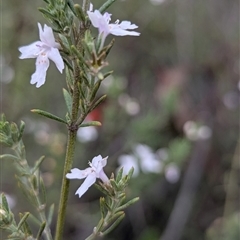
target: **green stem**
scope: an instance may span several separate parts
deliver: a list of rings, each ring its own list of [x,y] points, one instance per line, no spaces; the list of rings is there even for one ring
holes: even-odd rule
[[[58,211],[57,224],[56,231],[55,240],[61,240],[62,238],[64,224],[66,212],[67,203],[69,190],[69,186],[70,182],[69,181],[66,177],[66,175],[70,170],[72,168],[72,164],[74,155],[75,143],[76,135],[76,131],[69,131],[68,136],[68,142],[66,155],[64,168],[63,172],[62,185],[60,199]]]
[[[61,240],[62,238],[65,219],[66,213],[67,202],[68,198],[69,188],[70,181],[66,178],[66,174],[71,170],[74,156],[75,145],[78,126],[77,127],[76,122],[78,115],[79,105],[79,101],[80,95],[78,87],[79,75],[79,67],[78,67],[76,62],[74,62],[74,84],[72,110],[72,120],[68,130],[68,137],[67,148],[64,167],[62,181],[62,183],[58,213],[56,231],[55,240]]]

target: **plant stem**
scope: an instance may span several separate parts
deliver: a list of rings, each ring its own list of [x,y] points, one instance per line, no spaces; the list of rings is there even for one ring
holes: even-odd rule
[[[67,148],[64,167],[62,181],[62,183],[58,213],[56,231],[55,240],[61,240],[62,238],[65,219],[67,203],[68,198],[69,188],[70,181],[66,178],[66,174],[71,170],[74,156],[75,145],[77,132],[78,128],[76,125],[76,121],[78,116],[79,105],[79,101],[80,95],[78,87],[79,75],[79,67],[78,67],[76,62],[74,62],[74,84],[72,110],[72,120],[70,125],[68,129],[68,137]]]
[[[70,181],[66,178],[66,174],[69,172],[72,167],[72,164],[74,155],[75,143],[76,135],[76,131],[69,131],[68,134],[68,139],[67,150],[66,155],[64,168],[63,172],[62,185],[60,199],[58,211],[57,224],[56,231],[55,240],[61,240],[62,238],[64,224],[66,212],[67,202],[68,198],[69,188]]]

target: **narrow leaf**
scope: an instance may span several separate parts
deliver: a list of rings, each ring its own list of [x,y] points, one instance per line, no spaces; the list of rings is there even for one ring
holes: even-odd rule
[[[102,13],[106,11],[108,7],[109,8],[116,0],[109,0],[103,4],[99,9],[100,12]]]
[[[102,218],[104,218],[105,214],[105,198],[104,197],[100,197],[100,210]]]
[[[53,20],[57,20],[55,16],[50,13],[50,12],[43,8],[38,8],[39,11],[45,16],[49,19]]]
[[[91,103],[94,99],[96,95],[97,91],[98,91],[102,81],[100,80],[98,80],[95,84],[92,91],[90,95],[90,101]]]
[[[90,111],[94,110],[98,105],[99,105],[106,99],[107,95],[104,95],[102,96],[92,104]]]
[[[70,62],[64,58],[63,59],[64,62],[70,70],[73,71],[73,68]]]
[[[17,227],[18,231],[19,230],[28,217],[30,213],[28,212],[26,212],[23,216],[21,213],[19,214],[21,219]]]
[[[36,237],[37,240],[39,240],[45,228],[46,224],[46,222],[43,222],[40,227],[38,233]]]
[[[3,159],[15,161],[19,161],[19,158],[15,157],[14,155],[8,154],[2,154],[4,155],[0,155],[0,160]]]
[[[39,167],[43,161],[45,157],[46,156],[42,156],[39,160],[36,161],[35,165],[31,170],[32,175],[38,168],[39,170]]]
[[[72,101],[73,103],[72,98],[71,96],[67,90],[63,88],[63,93],[65,101],[69,114],[71,114],[72,110]]]
[[[139,200],[139,197],[137,197],[129,201],[123,205],[117,208],[116,211],[121,211],[133,204]]]
[[[1,196],[1,202],[3,207],[8,213],[9,215],[10,209],[9,211],[9,207],[6,196],[2,193]]]
[[[97,121],[89,121],[91,122],[84,123],[79,126],[79,127],[83,127],[96,126],[101,126],[102,125],[101,122]]]
[[[50,225],[52,221],[54,212],[54,205],[53,203],[50,207],[48,216],[47,221],[48,225]]]
[[[22,121],[21,121],[19,129],[19,132],[18,141],[20,141],[22,137],[25,126],[25,123]]]
[[[71,0],[67,0],[67,3],[70,9],[71,9],[75,16],[77,16],[77,13],[74,6],[74,2]]]
[[[78,51],[74,45],[72,45],[71,48],[73,52],[74,52],[78,59],[79,59],[80,63],[82,63],[88,67],[88,66],[84,58],[80,52]]]
[[[104,218],[101,218],[97,226],[95,227],[94,232],[100,232],[102,227],[104,223]]]
[[[102,231],[102,236],[104,236],[111,232],[115,227],[116,229],[116,227],[122,220],[125,216],[125,213],[122,213],[122,215],[120,215],[118,219],[106,230],[103,232]]]
[[[46,198],[47,200],[46,195],[46,189],[42,178],[40,177],[39,181],[40,179],[39,184],[40,182],[40,189],[43,196],[43,204],[46,204]]]
[[[116,178],[116,182],[119,183],[119,182],[122,178],[123,172],[123,167],[121,168],[120,169],[117,174]]]
[[[105,79],[113,73],[113,71],[110,71],[108,72],[103,75],[103,79]]]
[[[36,113],[43,116],[54,120],[60,122],[67,124],[67,122],[63,119],[52,114],[48,112],[42,110],[36,109],[32,109],[31,112]]]

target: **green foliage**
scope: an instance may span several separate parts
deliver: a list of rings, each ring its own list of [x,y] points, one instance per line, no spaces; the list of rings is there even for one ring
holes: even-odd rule
[[[39,168],[41,163],[43,162],[44,157],[42,157],[36,161],[34,167],[30,167],[26,159],[25,148],[22,139],[24,125],[22,121],[19,128],[16,123],[8,123],[3,115],[1,122],[0,121],[1,133],[4,135],[3,140],[8,139],[9,145],[14,153],[14,155],[10,154],[5,154],[0,156],[0,159],[7,160],[13,160],[14,166],[16,167],[17,173],[16,178],[18,182],[18,185],[28,200],[34,207],[39,217],[40,224],[38,233],[36,238],[33,238],[32,234],[33,235],[27,222],[30,213],[20,214],[20,222],[16,225],[13,214],[9,208],[8,203],[6,198],[2,193],[1,199],[0,212],[2,215],[2,221],[0,224],[0,228],[5,230],[11,233],[7,239],[39,239],[42,234],[46,236],[48,240],[52,239],[49,226],[46,222],[45,210],[46,204],[46,192],[44,184],[40,174]]]
[[[132,176],[134,169],[132,168],[127,175],[123,175],[123,168],[119,171],[115,180],[113,174],[110,180],[110,184],[106,184],[100,183],[94,185],[106,196],[100,198],[100,206],[101,218],[99,222],[95,228],[93,232],[86,240],[90,240],[94,239],[99,236],[102,237],[108,234],[121,222],[125,215],[124,211],[125,209],[139,200],[139,198],[137,197],[130,200],[125,203],[126,195],[126,189]]]

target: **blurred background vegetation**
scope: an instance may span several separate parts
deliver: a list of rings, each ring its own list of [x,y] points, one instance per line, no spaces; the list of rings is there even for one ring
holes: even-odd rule
[[[109,70],[114,70],[113,76],[106,79],[100,91],[109,95],[104,103],[88,117],[102,122],[102,128],[79,130],[74,166],[83,169],[95,155],[109,156],[106,172],[110,175],[121,165],[129,166],[134,164],[136,170],[128,191],[128,197],[140,196],[140,201],[127,210],[126,217],[116,230],[104,239],[109,240],[214,240],[218,239],[231,240],[240,239],[239,216],[239,88],[239,0],[130,0],[122,1],[118,0],[108,11],[113,14],[112,19],[129,20],[139,26],[140,37],[118,37],[109,57]],[[1,2],[1,80],[1,112],[5,113],[9,121],[19,122],[23,120],[26,124],[24,139],[30,164],[43,155],[47,156],[41,169],[48,192],[48,203],[58,203],[66,143],[66,128],[58,123],[33,114],[30,110],[36,108],[46,110],[64,118],[66,112],[62,91],[65,86],[64,75],[60,75],[52,62],[48,72],[46,84],[38,89],[29,83],[35,68],[35,60],[19,60],[18,47],[38,40],[37,22],[46,23],[37,7],[44,6],[44,2],[40,0],[6,0]],[[72,240],[83,239],[90,234],[99,217],[98,206],[99,192],[93,187],[80,199],[74,194],[81,181],[72,181],[71,186],[64,239]],[[14,177],[15,171],[11,162],[1,161],[0,191],[8,194],[12,209],[15,213],[29,211],[29,205],[18,188]],[[104,1],[93,1],[94,6],[100,6]],[[1,152],[6,152],[6,148],[1,148]],[[109,35],[108,42],[113,37]],[[74,1],[81,4],[80,0]]]

